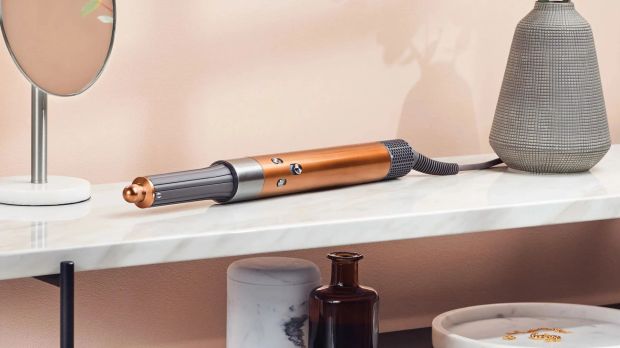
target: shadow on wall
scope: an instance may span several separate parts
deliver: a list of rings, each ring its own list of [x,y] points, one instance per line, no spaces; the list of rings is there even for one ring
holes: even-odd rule
[[[420,150],[434,156],[441,156],[452,155],[456,151],[463,153],[477,153],[479,149],[479,135],[476,126],[476,117],[471,93],[465,80],[460,77],[454,68],[454,62],[432,62],[431,57],[436,48],[436,43],[429,47],[429,52],[418,60],[421,70],[421,78],[410,90],[404,102],[397,136],[413,141]]]
[[[462,12],[450,17],[451,23],[442,23],[438,32],[433,36],[433,24],[430,20],[433,16],[421,18],[419,9],[425,7],[424,1],[401,1],[384,5],[383,14],[377,33],[377,41],[384,49],[384,63],[389,64],[406,64],[417,63],[419,67],[419,79],[409,91],[403,104],[400,122],[398,126],[398,136],[414,143],[417,149],[434,156],[451,155],[456,151],[460,153],[477,153],[481,149],[473,98],[469,85],[456,69],[457,59],[466,54],[470,41],[470,25],[458,22],[463,20]]]

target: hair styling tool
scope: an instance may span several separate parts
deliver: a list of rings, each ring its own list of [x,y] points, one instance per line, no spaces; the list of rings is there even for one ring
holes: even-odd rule
[[[321,149],[243,158],[216,162],[207,168],[136,178],[131,185],[123,189],[123,197],[128,202],[144,208],[202,200],[214,200],[219,203],[235,202],[321,189],[352,185],[393,179],[405,176],[412,170],[432,175],[454,175],[463,170],[474,170],[490,168],[503,162],[499,159],[479,164],[463,165],[436,161],[428,158],[412,149],[406,141],[398,139],[386,141]]]

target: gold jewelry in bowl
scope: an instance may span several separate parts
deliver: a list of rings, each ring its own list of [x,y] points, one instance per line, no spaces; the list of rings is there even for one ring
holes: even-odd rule
[[[529,339],[533,340],[542,341],[549,343],[561,342],[562,338],[560,335],[545,333],[543,332],[551,332],[561,334],[570,334],[571,332],[564,329],[558,328],[547,328],[544,327],[540,328],[531,329],[526,331],[522,331],[516,330],[508,332],[503,336],[503,340],[512,341],[517,339],[516,335],[525,334],[529,334]]]

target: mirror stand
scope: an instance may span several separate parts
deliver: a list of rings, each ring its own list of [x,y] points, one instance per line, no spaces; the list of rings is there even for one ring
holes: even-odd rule
[[[0,204],[6,204],[24,206],[47,206],[71,204],[85,201],[89,199],[91,195],[90,183],[84,179],[60,176],[47,176],[47,93],[33,85],[31,91],[31,176],[4,177],[0,179]]]
[[[33,85],[31,88],[31,183],[36,184],[42,184],[47,183],[47,93]]]

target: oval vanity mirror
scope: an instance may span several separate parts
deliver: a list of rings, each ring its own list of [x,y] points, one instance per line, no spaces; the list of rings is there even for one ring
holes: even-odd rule
[[[102,72],[111,50],[114,37],[115,21],[115,4],[113,0],[0,0],[0,23],[6,44],[14,60],[26,78],[34,85],[46,93],[61,96],[70,96],[78,94],[89,88]]]
[[[0,178],[0,203],[22,205],[55,205],[81,202],[90,198],[90,184],[85,180],[76,178],[47,176],[47,95],[66,96],[74,96],[87,90],[97,79],[104,69],[113,45],[116,23],[116,11],[115,0],[0,0],[0,25],[8,51],[19,69],[32,85],[31,117],[32,121],[31,160],[31,177],[20,177]]]

